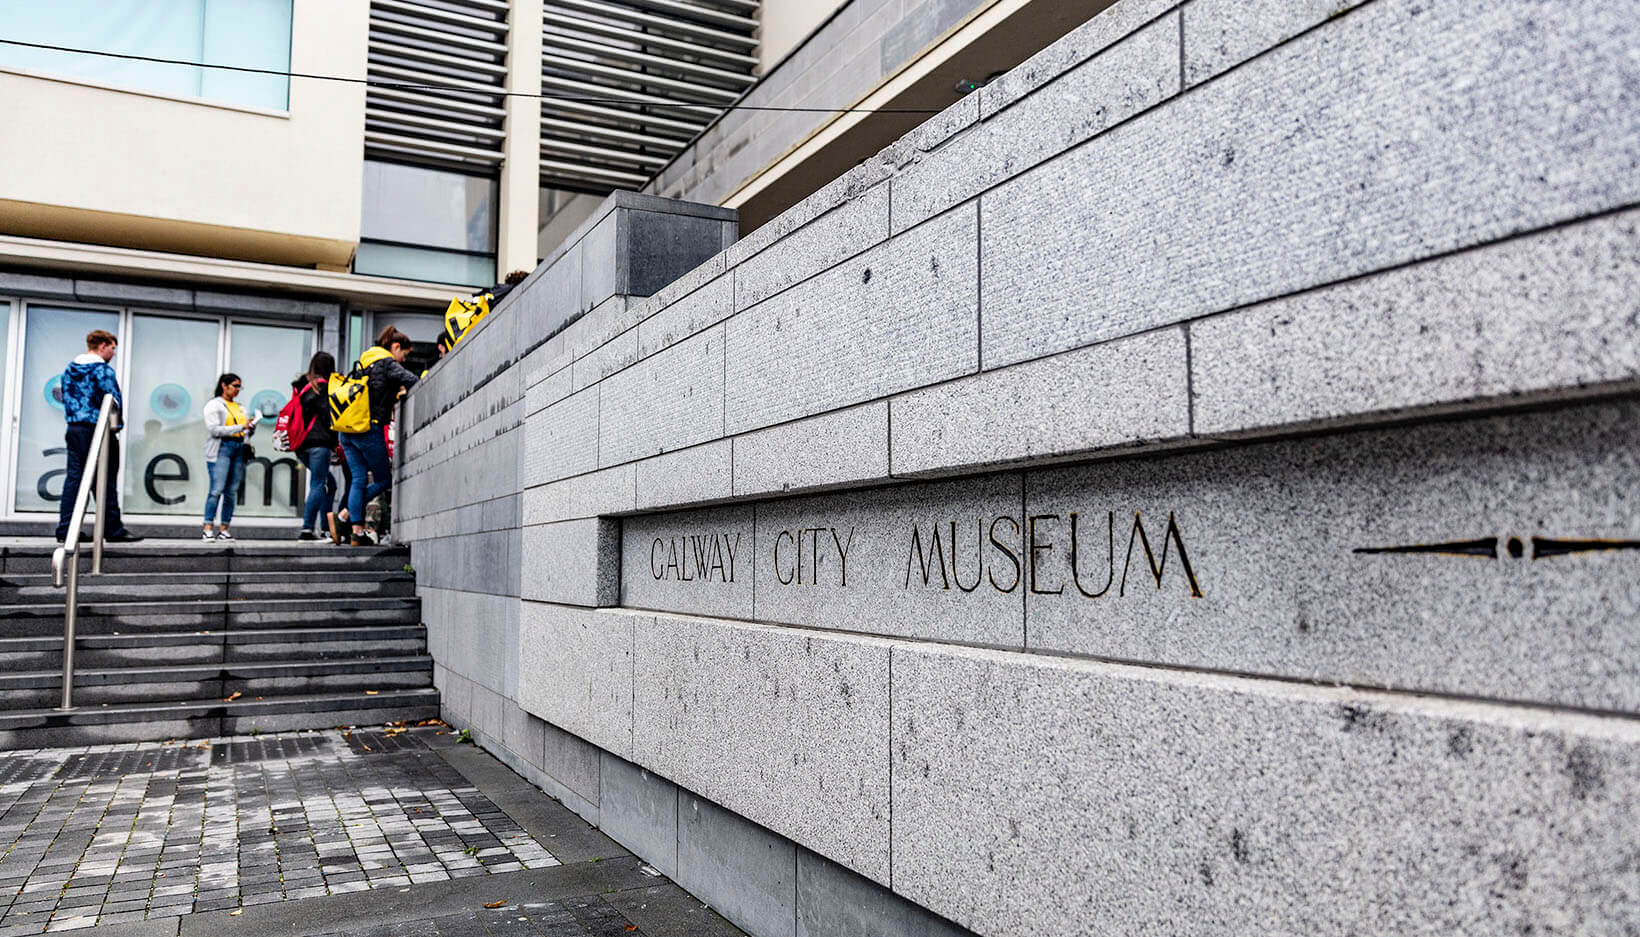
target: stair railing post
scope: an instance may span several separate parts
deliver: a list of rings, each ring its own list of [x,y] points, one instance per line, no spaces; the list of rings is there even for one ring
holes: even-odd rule
[[[112,481],[109,475],[109,439],[118,419],[110,410],[106,420],[100,419],[97,428],[99,432],[99,445],[92,490],[95,494],[96,502],[92,547],[92,573],[100,575],[102,571],[105,523],[109,508],[107,495],[112,486]]]
[[[77,608],[78,556],[68,556],[67,591],[65,606],[64,657],[62,692],[60,711],[69,711],[73,709],[72,696]]]

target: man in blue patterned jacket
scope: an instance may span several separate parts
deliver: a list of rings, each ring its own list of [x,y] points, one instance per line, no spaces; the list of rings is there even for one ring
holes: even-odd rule
[[[123,403],[116,375],[110,363],[116,351],[117,338],[105,330],[94,330],[87,335],[87,352],[74,359],[63,372],[60,385],[67,425],[65,440],[67,451],[67,468],[60,503],[60,520],[55,534],[59,542],[66,539],[74,504],[87,464],[95,426],[104,397],[112,395],[116,417],[120,413]],[[124,527],[119,510],[116,482],[120,460],[117,434],[111,434],[108,441],[110,471],[102,492],[97,495],[98,511],[106,510],[105,537],[108,542],[133,542],[139,539]]]

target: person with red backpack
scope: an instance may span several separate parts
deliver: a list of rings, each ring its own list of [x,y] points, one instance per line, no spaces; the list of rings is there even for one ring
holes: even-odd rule
[[[301,541],[316,541],[315,526],[328,515],[335,500],[336,484],[330,469],[332,455],[338,443],[337,433],[331,428],[327,390],[328,377],[336,369],[332,354],[321,351],[312,356],[307,373],[294,380],[292,399],[281,412],[276,427],[276,446],[281,440],[310,471],[309,489],[305,505],[302,526],[297,538]]]

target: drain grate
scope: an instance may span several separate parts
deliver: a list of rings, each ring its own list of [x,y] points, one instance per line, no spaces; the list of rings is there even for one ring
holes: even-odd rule
[[[54,777],[62,781],[91,779],[108,776],[177,771],[205,767],[205,751],[179,746],[105,752],[95,752],[71,755],[64,761]]]
[[[330,735],[320,734],[295,735],[236,740],[214,744],[212,751],[212,762],[214,766],[255,763],[266,761],[281,761],[303,756],[329,752],[334,743]]]

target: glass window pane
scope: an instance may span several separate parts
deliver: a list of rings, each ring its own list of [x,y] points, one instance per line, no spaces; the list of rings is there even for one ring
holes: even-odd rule
[[[484,253],[494,252],[496,240],[494,209],[498,185],[494,179],[413,166],[366,160],[364,170],[361,233],[364,238],[408,244]]]
[[[205,438],[203,410],[218,375],[219,322],[137,314],[132,316],[129,346],[120,349],[129,359],[126,393],[126,428],[122,434],[126,453],[122,508],[130,514],[195,515],[202,512],[209,476],[203,454]]]
[[[203,62],[286,72],[290,67],[292,24],[292,0],[206,0],[203,29]],[[277,110],[288,110],[289,77],[218,69],[202,69],[200,97]]]
[[[0,35],[31,42],[194,63],[203,62],[286,71],[289,66],[292,0],[52,0],[48,2],[0,1]],[[184,65],[12,46],[0,46],[0,64],[121,87],[282,110],[288,103],[288,78],[201,68],[193,64]]]
[[[16,510],[57,513],[66,463],[64,443],[65,423],[59,386],[61,373],[70,360],[86,352],[85,335],[92,330],[101,329],[117,333],[120,318],[117,312],[53,307],[29,304],[26,309],[26,327],[19,408],[19,444],[14,502]]]
[[[494,283],[496,266],[493,256],[472,255],[427,249],[361,242],[355,256],[354,273],[438,283],[477,286],[487,286]]]
[[[230,324],[229,370],[241,376],[243,387],[239,399],[249,415],[261,418],[252,442],[256,454],[246,465],[244,494],[236,509],[236,516],[299,517],[306,498],[306,479],[295,454],[276,452],[272,447],[272,435],[278,412],[290,399],[293,379],[305,373],[314,349],[313,329],[238,323]]]

